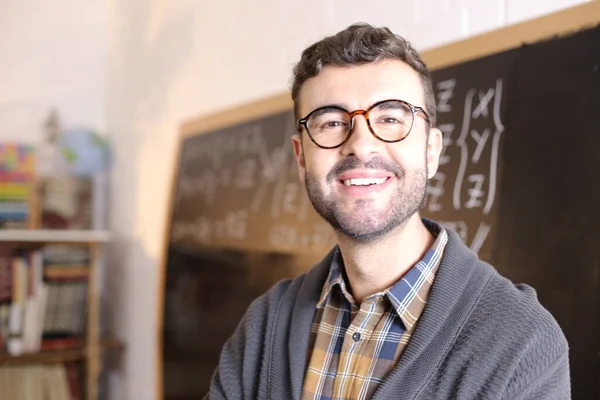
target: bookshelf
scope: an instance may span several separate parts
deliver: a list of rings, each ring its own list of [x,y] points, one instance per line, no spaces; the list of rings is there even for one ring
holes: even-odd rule
[[[58,364],[75,361],[81,361],[87,358],[86,348],[82,346],[82,347],[59,350],[51,350],[14,356],[6,354],[0,354],[0,367],[7,366],[41,364]],[[122,343],[113,338],[101,338],[99,344],[102,349],[116,349],[118,350],[123,348]]]
[[[74,349],[49,351],[42,351],[37,353],[25,354],[15,356],[4,354],[0,354],[0,366],[30,365],[33,364],[58,364],[75,361],[80,361],[85,359],[85,352],[83,347]]]
[[[40,245],[47,244],[96,244],[107,243],[110,239],[110,232],[99,230],[71,230],[29,229],[25,230],[15,229],[0,230],[0,243],[11,243],[15,244],[24,243],[31,243]]]
[[[103,350],[110,348],[119,348],[120,344],[115,339],[101,338],[99,329],[100,321],[100,300],[98,280],[98,275],[101,247],[110,241],[110,233],[106,231],[94,230],[55,230],[33,229],[5,229],[0,231],[0,248],[36,250],[48,245],[75,245],[86,248],[89,252],[89,270],[87,276],[87,289],[85,302],[86,312],[84,335],[81,346],[67,348],[59,350],[44,350],[37,352],[12,355],[6,353],[0,354],[0,367],[20,365],[59,364],[71,362],[83,362],[83,373],[80,386],[85,387],[85,400],[96,400],[98,396],[99,375],[102,367],[102,360]]]

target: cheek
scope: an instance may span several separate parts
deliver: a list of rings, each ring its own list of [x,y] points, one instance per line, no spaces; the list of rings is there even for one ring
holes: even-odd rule
[[[326,176],[335,164],[336,160],[334,154],[327,154],[326,150],[315,150],[311,149],[305,153],[306,167],[306,171],[315,178],[320,181],[324,180]]]
[[[410,174],[412,171],[423,170],[426,166],[426,150],[424,146],[408,146],[391,153],[392,159],[408,173]]]

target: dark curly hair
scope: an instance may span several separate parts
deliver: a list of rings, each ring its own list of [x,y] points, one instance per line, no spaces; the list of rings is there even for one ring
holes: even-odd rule
[[[300,60],[293,70],[292,93],[295,114],[298,118],[298,97],[301,87],[307,79],[317,76],[326,65],[343,66],[358,65],[388,59],[394,59],[403,61],[415,70],[420,76],[424,90],[426,103],[425,108],[430,119],[431,126],[435,126],[436,116],[436,108],[435,97],[432,85],[431,76],[429,71],[417,52],[406,39],[393,33],[386,27],[377,28],[367,23],[357,23],[332,36],[326,37],[307,48],[303,52]]]

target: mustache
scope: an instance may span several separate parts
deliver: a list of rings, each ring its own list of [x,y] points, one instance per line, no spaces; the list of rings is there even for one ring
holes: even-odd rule
[[[334,181],[341,174],[347,171],[360,168],[366,169],[383,170],[391,173],[401,178],[404,174],[404,169],[397,164],[381,157],[374,157],[366,163],[364,163],[355,157],[346,157],[335,164],[333,168],[329,172],[326,177],[327,182],[330,183]]]

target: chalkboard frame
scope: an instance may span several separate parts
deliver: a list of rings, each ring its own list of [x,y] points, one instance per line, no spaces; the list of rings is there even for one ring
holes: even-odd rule
[[[509,50],[525,44],[567,35],[600,24],[600,0],[590,2],[479,35],[438,47],[421,53],[423,59],[431,71]],[[170,229],[172,222],[172,210],[174,202],[177,178],[177,167],[181,154],[182,144],[185,138],[192,136],[206,134],[225,127],[243,123],[265,116],[282,112],[292,109],[293,105],[290,94],[287,92],[264,99],[226,109],[222,111],[190,119],[181,125],[175,158],[172,167],[166,223],[164,229],[164,238],[161,251],[160,268],[158,283],[157,312],[156,365],[156,399],[163,400],[163,333],[164,303],[167,261],[170,239]]]

